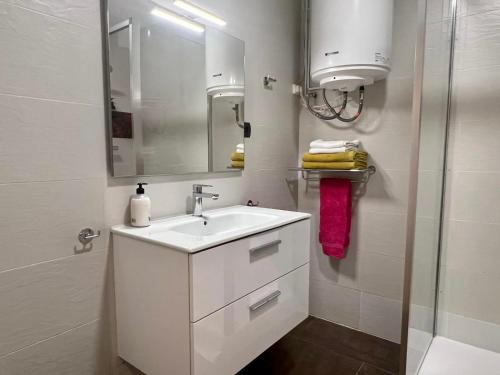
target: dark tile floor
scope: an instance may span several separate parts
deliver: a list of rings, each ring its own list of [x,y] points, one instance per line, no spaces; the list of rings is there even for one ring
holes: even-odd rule
[[[399,345],[388,341],[316,318],[310,317],[238,373],[238,375],[391,375],[398,373],[399,351]]]

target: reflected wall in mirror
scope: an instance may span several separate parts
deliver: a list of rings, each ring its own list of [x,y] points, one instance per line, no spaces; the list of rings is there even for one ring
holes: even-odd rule
[[[230,171],[244,168],[243,123],[244,109],[244,42],[189,16],[171,2],[166,0],[108,0],[108,57],[109,87],[107,101],[109,105],[107,116],[111,135],[110,154],[112,158],[113,176],[167,175]]]
[[[229,169],[244,169],[243,121],[244,115],[244,84],[245,80],[244,67],[245,59],[244,42],[232,36],[215,29],[206,29],[207,92],[209,97],[211,138],[212,152],[211,166],[213,171],[223,171]]]

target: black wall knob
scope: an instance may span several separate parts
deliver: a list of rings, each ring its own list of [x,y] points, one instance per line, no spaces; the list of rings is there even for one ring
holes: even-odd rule
[[[248,122],[244,122],[244,138],[250,138],[251,136],[251,124]]]

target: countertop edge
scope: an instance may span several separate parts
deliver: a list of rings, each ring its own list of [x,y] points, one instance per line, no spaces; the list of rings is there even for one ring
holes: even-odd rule
[[[205,245],[191,248],[187,248],[174,245],[137,235],[126,232],[123,225],[112,226],[110,230],[112,234],[129,238],[145,242],[188,254],[193,254],[213,248],[231,242],[243,239],[256,234],[262,233],[288,225],[301,221],[310,219],[312,215],[308,213],[298,212],[296,216],[265,227],[258,227],[252,230],[247,231],[241,234],[230,236],[223,240],[211,242]]]

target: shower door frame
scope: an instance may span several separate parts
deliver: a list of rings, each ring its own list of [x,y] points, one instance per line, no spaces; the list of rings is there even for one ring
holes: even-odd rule
[[[423,92],[423,85],[425,77],[425,56],[428,0],[418,0],[416,45],[415,50],[414,80],[411,130],[410,167],[407,223],[406,228],[406,243],[402,318],[400,364],[399,375],[406,375],[408,344],[408,334],[410,321],[411,293],[413,270],[413,260],[415,240],[419,166]],[[449,0],[451,8],[450,14],[451,16],[450,45],[448,71],[448,81],[447,104],[445,124],[443,168],[440,209],[440,219],[438,231],[438,239],[434,303],[433,320],[433,338],[437,333],[437,321],[439,305],[439,287],[441,258],[445,217],[445,196],[447,184],[448,148],[452,106],[454,62],[458,8],[458,0]],[[425,360],[426,352],[423,357]]]

